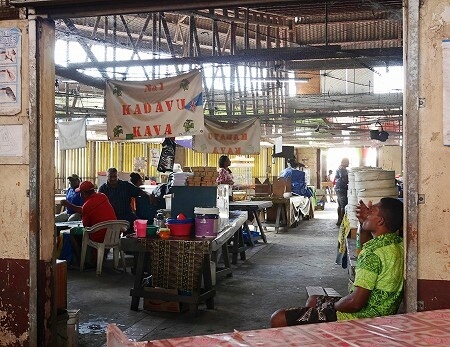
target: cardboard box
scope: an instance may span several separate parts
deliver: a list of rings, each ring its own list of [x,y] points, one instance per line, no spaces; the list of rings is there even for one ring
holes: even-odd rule
[[[144,310],[150,311],[167,312],[182,312],[182,305],[180,302],[166,301],[147,298],[144,298],[144,302],[143,306]],[[144,287],[144,291],[152,292],[165,293],[178,295],[178,290],[176,289],[152,288],[154,287]]]

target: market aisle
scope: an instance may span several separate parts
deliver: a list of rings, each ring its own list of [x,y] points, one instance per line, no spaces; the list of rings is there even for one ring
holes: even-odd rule
[[[339,292],[345,294],[347,289],[347,271],[334,264],[338,229],[336,225],[336,203],[326,203],[324,211],[315,211],[315,219],[302,221],[299,226],[280,233],[267,232],[268,244],[259,243],[247,253],[249,257],[245,262],[240,261],[234,268],[233,277],[218,279],[214,310],[208,310],[201,304],[198,317],[190,318],[187,314],[148,312],[136,312],[129,310],[130,301],[129,290],[134,279],[130,273],[122,274],[114,271],[110,264],[106,264],[104,272],[98,279],[93,271],[81,273],[75,270],[69,270],[68,279],[68,308],[80,309],[80,327],[79,346],[102,346],[107,341],[103,332],[106,324],[115,323],[130,338],[138,340],[148,340],[182,336],[208,334],[241,330],[268,328],[270,316],[277,308],[303,304],[306,300],[305,286],[320,285],[334,288]]]

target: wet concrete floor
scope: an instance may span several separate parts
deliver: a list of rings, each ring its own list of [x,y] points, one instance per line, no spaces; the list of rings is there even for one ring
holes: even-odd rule
[[[273,231],[266,232],[268,244],[260,242],[247,250],[247,259],[233,266],[233,277],[217,278],[215,302],[215,310],[208,310],[204,304],[199,306],[199,315],[193,319],[188,313],[167,313],[130,310],[131,297],[128,295],[134,279],[129,267],[126,274],[113,269],[111,260],[105,261],[102,275],[97,277],[94,270],[81,271],[74,269],[68,269],[68,310],[79,310],[79,331],[78,346],[105,346],[106,342],[105,330],[108,324],[114,323],[131,339],[142,341],[187,336],[269,328],[271,314],[279,308],[303,305],[306,300],[305,286],[318,286],[331,287],[343,294],[347,294],[348,271],[335,263],[338,231],[335,203],[327,203],[323,211],[315,211],[314,219],[301,221],[297,227],[277,233]],[[142,299],[139,306],[142,310]]]

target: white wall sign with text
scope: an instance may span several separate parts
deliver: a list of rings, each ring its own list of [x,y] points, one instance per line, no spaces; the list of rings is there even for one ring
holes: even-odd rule
[[[20,113],[21,109],[21,31],[17,28],[0,28],[0,115],[14,115]]]

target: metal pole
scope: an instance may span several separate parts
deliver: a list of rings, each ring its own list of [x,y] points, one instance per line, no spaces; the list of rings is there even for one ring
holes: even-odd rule
[[[419,88],[419,51],[420,47],[419,42],[419,12],[420,0],[408,0],[404,16],[404,24],[403,28],[404,38],[404,55],[405,77],[404,100],[404,116],[403,120],[404,128],[404,144],[403,157],[405,177],[404,183],[405,187],[404,211],[405,217],[404,225],[406,274],[405,305],[407,312],[413,312],[417,311],[417,290],[418,272],[417,268],[418,262],[418,243],[417,239],[418,233],[418,217],[419,213],[418,202],[419,160],[419,112],[418,108]]]

